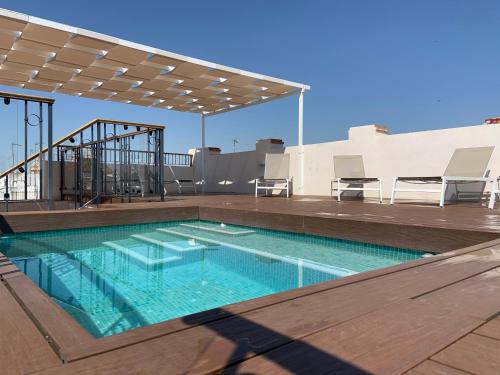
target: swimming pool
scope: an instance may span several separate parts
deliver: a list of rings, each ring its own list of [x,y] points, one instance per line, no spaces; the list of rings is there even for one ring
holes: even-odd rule
[[[0,251],[10,258],[26,275],[90,333],[97,338],[115,334],[139,327],[246,300],[421,258],[425,253],[415,250],[388,247],[300,234],[201,221],[174,222],[80,229],[6,235],[0,238]]]

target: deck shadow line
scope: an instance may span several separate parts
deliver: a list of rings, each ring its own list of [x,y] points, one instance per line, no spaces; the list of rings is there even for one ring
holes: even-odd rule
[[[238,370],[240,365],[245,361],[258,355],[266,358],[281,367],[293,373],[299,374],[304,372],[303,359],[295,361],[284,360],[279,358],[275,355],[277,349],[292,342],[299,347],[301,351],[310,359],[314,359],[316,367],[319,363],[322,368],[327,368],[331,371],[342,371],[342,374],[359,375],[370,375],[370,373],[338,357],[332,355],[316,347],[305,342],[301,339],[297,339],[290,337],[238,315],[225,311],[227,318],[232,320],[234,324],[238,326],[238,331],[249,332],[255,338],[266,338],[273,337],[273,341],[277,341],[277,345],[269,345],[264,343],[265,349],[259,350],[259,345],[251,343],[251,338],[241,336],[231,333],[234,331],[225,329],[219,324],[204,324],[203,327],[213,330],[218,335],[233,342],[236,346],[225,363],[218,368],[209,369],[208,371],[221,371],[222,374],[242,374]],[[191,324],[191,317],[188,316],[181,319],[187,324]],[[316,372],[312,369],[307,374],[313,374]],[[224,311],[223,307],[219,310]],[[195,362],[192,366],[196,366]]]

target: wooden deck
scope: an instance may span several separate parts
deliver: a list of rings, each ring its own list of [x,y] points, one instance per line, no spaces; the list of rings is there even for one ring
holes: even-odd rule
[[[96,340],[87,334],[4,257],[0,256],[0,331],[2,374],[203,374],[207,373],[276,374],[318,374],[328,373],[351,374],[500,374],[500,220],[497,212],[471,205],[448,206],[444,209],[406,205],[390,206],[356,202],[338,204],[327,199],[309,198],[282,199],[233,196],[175,198],[165,203],[138,203],[127,205],[111,205],[83,212],[63,211],[49,214],[15,213],[3,215],[3,228],[11,231],[43,228],[42,221],[48,226],[102,225],[114,223],[169,220],[195,217],[326,235],[363,236],[375,242],[387,235],[395,235],[399,242],[419,242],[442,250],[456,249],[429,258],[223,307]]]

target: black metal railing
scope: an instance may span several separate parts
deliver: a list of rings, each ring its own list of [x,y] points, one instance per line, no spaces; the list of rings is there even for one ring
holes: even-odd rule
[[[151,151],[133,150],[127,151],[128,162],[132,164],[147,165],[154,165],[155,162],[154,157],[155,153]],[[192,154],[174,153],[165,152],[164,155],[164,165],[173,166],[184,166],[188,167],[192,166]],[[65,151],[64,161],[69,162],[74,161],[75,155],[74,149],[77,147],[72,148],[67,146],[62,146],[58,155],[58,161],[60,158],[60,152]],[[122,150],[116,149],[106,149],[106,155],[103,160],[111,163],[116,157],[118,160],[117,154]],[[84,158],[87,150],[84,147]]]

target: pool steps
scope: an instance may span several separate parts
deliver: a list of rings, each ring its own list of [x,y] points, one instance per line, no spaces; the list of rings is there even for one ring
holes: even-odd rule
[[[191,245],[187,247],[183,247],[176,245],[173,243],[159,240],[142,235],[136,234],[130,236],[133,238],[145,242],[161,246],[161,247],[178,252],[185,252],[189,251],[202,250],[207,247],[204,245]],[[186,242],[188,241],[183,241]]]
[[[157,231],[190,239],[194,239],[203,242],[211,244],[230,248],[251,253],[260,256],[285,262],[302,267],[311,269],[341,277],[352,275],[358,273],[358,272],[343,268],[325,265],[299,258],[294,258],[286,256],[281,256],[258,250],[250,248],[222,242],[190,234],[183,233],[173,230],[165,228],[156,228]]]
[[[193,224],[181,223],[180,226],[191,228],[204,231],[233,236],[238,236],[247,235],[255,233],[255,231],[253,230],[228,230],[216,228],[208,227],[201,226]],[[225,228],[223,227],[221,226],[221,228]]]
[[[107,241],[102,243],[108,247],[112,248],[148,266],[168,263],[175,261],[183,259],[178,256],[173,256],[157,259],[152,260],[132,250],[111,241]]]

